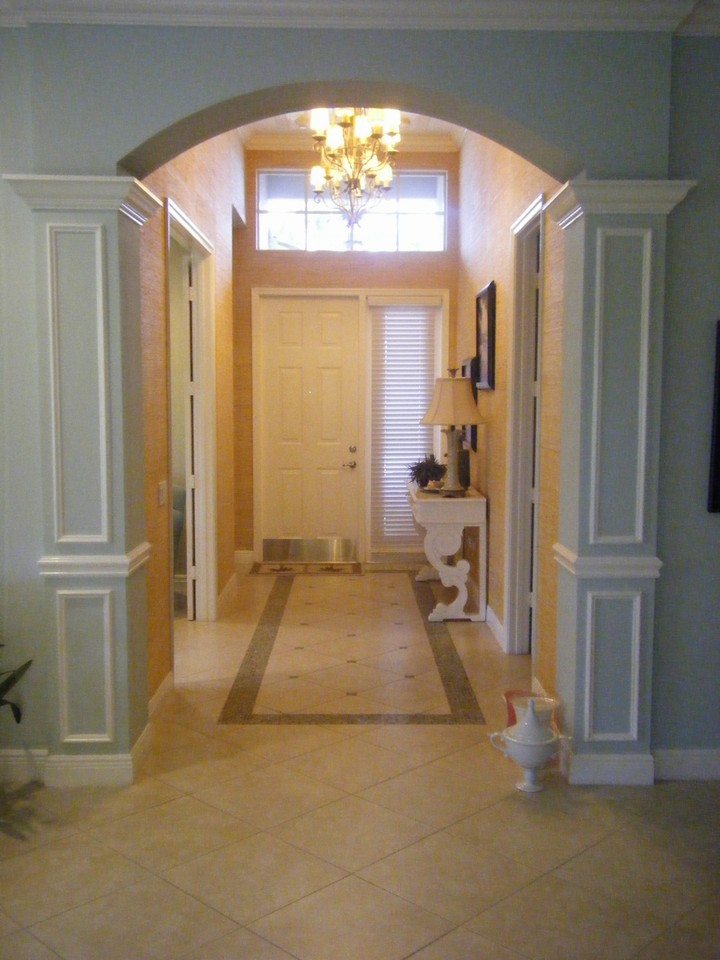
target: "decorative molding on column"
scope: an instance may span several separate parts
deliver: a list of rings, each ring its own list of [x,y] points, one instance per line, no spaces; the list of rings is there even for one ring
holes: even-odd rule
[[[554,543],[553,548],[555,559],[559,565],[575,577],[581,579],[658,579],[663,562],[653,556],[619,556],[605,555],[581,556],[559,543]]]
[[[79,589],[75,590],[58,590],[56,594],[60,739],[62,743],[112,743],[115,737],[114,658],[115,645],[113,605],[113,591],[109,589]],[[102,676],[102,685],[97,682]]]
[[[67,555],[44,556],[39,559],[38,566],[41,575],[52,577],[112,577],[127,578],[148,562],[151,552],[151,545],[144,541],[127,554]]]
[[[108,466],[109,431],[108,408],[108,309],[106,301],[107,278],[105,248],[106,240],[103,225],[96,224],[48,224],[46,228],[46,267],[48,279],[48,351],[50,370],[54,535],[57,543],[108,543],[111,536],[110,497]],[[78,430],[78,413],[88,421]]]
[[[648,228],[603,228],[596,230],[596,274],[594,330],[594,364],[592,398],[589,533],[589,544],[643,544],[645,530],[646,451],[648,430],[648,400],[652,282],[652,230]],[[635,391],[626,400],[617,398],[617,385],[627,379],[626,370],[631,370],[636,379]],[[628,501],[629,515],[609,524],[610,516],[624,498]],[[619,350],[624,336],[630,342]],[[617,408],[621,402],[624,407],[624,416]]]
[[[162,206],[162,201],[136,179],[131,177],[81,176],[56,176],[8,174],[3,177],[28,204],[32,210],[97,211],[118,210],[141,226]]]
[[[569,782],[573,785],[587,785],[602,784],[636,786],[653,785],[655,777],[654,757],[649,753],[630,754],[626,753],[580,753],[572,755],[569,773]]]
[[[584,740],[599,742],[638,741],[638,725],[642,592],[638,590],[591,590],[587,593],[586,620],[586,647],[584,707]],[[607,673],[625,659],[626,665],[621,688],[614,684],[617,699],[612,704],[612,709],[608,710],[607,690],[611,684]],[[614,607],[616,620],[620,607],[625,607],[620,630],[602,630],[602,605]],[[601,717],[603,705],[612,716]],[[605,694],[605,700],[598,700],[597,691]],[[621,694],[626,694],[626,703],[621,702]]]
[[[577,179],[564,184],[548,201],[544,210],[564,229],[571,225],[576,219],[584,214],[598,213],[605,214],[669,214],[675,206],[683,200],[695,185],[697,181],[683,180],[650,180],[596,181]]]

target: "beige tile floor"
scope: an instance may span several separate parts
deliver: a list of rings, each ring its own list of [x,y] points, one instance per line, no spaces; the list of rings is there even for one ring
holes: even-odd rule
[[[26,815],[24,840],[0,831],[0,960],[403,960],[707,960],[720,957],[720,783],[658,784],[651,788],[570,788],[556,770],[546,772],[544,793],[526,797],[513,788],[518,771],[488,743],[488,733],[506,725],[501,691],[529,683],[529,659],[503,657],[484,624],[449,625],[488,725],[312,724],[218,726],[216,722],[274,580],[269,576],[243,576],[233,617],[214,624],[184,624],[177,629],[176,686],[153,715],[135,783],[126,789],[39,789],[16,806],[15,816]],[[367,634],[372,669],[392,669],[399,655],[382,647],[381,601],[353,621],[353,633]],[[278,666],[274,681],[282,684],[285,666],[307,685],[314,670],[332,670],[337,637],[330,632],[324,652]],[[323,603],[314,611],[328,621],[342,615],[342,577],[322,578]],[[313,628],[294,623],[291,604],[283,638],[318,636]],[[266,700],[263,710],[299,707],[294,695]],[[429,666],[422,651],[410,645],[414,672]],[[379,588],[382,592],[395,574],[372,574]],[[300,576],[297,596],[311,586]],[[444,710],[439,702],[425,702],[426,709]]]

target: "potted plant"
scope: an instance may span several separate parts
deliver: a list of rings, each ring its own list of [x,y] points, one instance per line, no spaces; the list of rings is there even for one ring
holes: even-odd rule
[[[437,460],[434,454],[430,454],[408,466],[409,478],[421,488],[425,488],[432,481],[438,481],[442,479],[446,472],[446,467]]]
[[[32,660],[28,660],[16,669],[10,670],[0,671],[0,707],[5,706],[11,707],[10,708],[16,723],[20,723],[22,716],[21,708],[14,702],[7,699],[6,695],[19,681],[32,664]],[[0,647],[5,645],[0,643]]]

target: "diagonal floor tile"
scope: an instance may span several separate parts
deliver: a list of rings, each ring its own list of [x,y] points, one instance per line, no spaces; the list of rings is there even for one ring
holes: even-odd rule
[[[135,883],[149,876],[144,869],[95,840],[83,835],[75,835],[70,838],[45,845],[27,853],[0,863],[0,906],[5,913],[22,925],[26,926],[110,892],[117,892],[123,887]]]
[[[265,833],[261,833],[175,867],[164,873],[164,877],[182,890],[237,922],[244,924],[269,914],[288,904],[306,897],[315,891],[342,878],[346,871]]]
[[[359,741],[357,738],[346,742],[331,745],[289,761],[285,765],[289,769],[314,777],[349,793],[355,792],[396,775],[416,765],[415,761],[373,744]]]
[[[271,833],[350,872],[355,871],[410,844],[431,832],[432,828],[408,817],[398,814],[356,797],[346,797],[274,828]]]
[[[231,814],[261,829],[271,827],[340,798],[344,793],[335,787],[280,764],[251,773],[240,779],[226,782],[199,792],[196,798]]]
[[[156,873],[201,854],[243,838],[255,832],[255,828],[233,816],[191,797],[183,797],[90,831],[91,835],[129,859]]]
[[[333,960],[402,960],[449,930],[451,925],[445,920],[387,893],[355,877],[349,877],[250,925],[251,929],[287,951],[299,960],[317,960],[331,956]]]
[[[30,932],[46,944],[65,960],[171,960],[175,960],[193,948],[197,948],[237,928],[232,921],[160,879],[154,878],[97,899],[32,927]]]
[[[390,856],[359,872],[359,876],[425,909],[433,911],[456,923],[464,923],[485,908],[529,883],[541,872],[486,851],[481,845],[444,831],[432,835]]]

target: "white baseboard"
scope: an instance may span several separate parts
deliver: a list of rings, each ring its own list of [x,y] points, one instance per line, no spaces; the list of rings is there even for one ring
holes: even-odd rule
[[[720,749],[662,749],[654,751],[655,767],[655,775],[657,780],[720,780]]]
[[[650,785],[654,784],[655,774],[653,756],[649,754],[572,754],[569,765],[569,782],[574,785],[627,785],[631,786]]]
[[[101,786],[116,787],[127,786],[133,783],[133,762],[131,754],[116,754],[112,755],[48,755],[43,765],[43,781],[47,786],[58,787]]]
[[[499,619],[488,603],[486,610],[486,622],[503,652],[508,653],[507,644],[507,639],[503,623]]]

